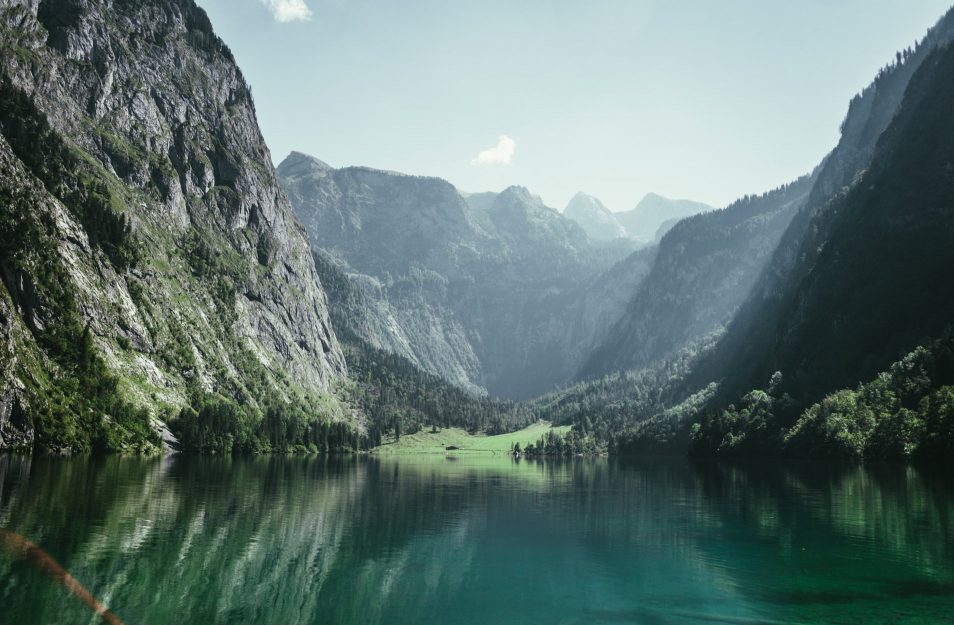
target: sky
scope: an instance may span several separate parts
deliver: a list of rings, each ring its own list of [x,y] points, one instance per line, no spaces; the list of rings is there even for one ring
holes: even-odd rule
[[[835,144],[849,102],[901,48],[912,46],[951,5],[949,0],[198,0],[235,56],[252,88],[260,123],[276,164],[292,150],[308,153],[336,167],[359,165],[447,179],[463,191],[498,191],[513,184],[525,186],[561,210],[578,190],[595,195],[613,210],[628,210],[649,192],[722,206],[745,194],[761,193],[809,172]]]

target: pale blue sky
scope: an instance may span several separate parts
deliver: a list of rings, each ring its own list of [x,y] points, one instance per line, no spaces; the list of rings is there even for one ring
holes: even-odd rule
[[[723,205],[744,194],[762,192],[807,172],[833,147],[849,101],[899,49],[914,44],[949,6],[949,0],[201,0],[217,31],[234,52],[253,90],[262,127],[276,163],[292,149],[310,153],[334,166],[362,165],[445,178],[464,191],[499,190],[513,183],[526,186],[560,209],[577,190],[591,192],[616,211],[630,208],[648,191]],[[497,145],[502,134],[514,141],[510,164],[473,164],[479,152]]]

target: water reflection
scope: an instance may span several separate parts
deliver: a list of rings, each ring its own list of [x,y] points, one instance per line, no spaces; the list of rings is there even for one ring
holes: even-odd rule
[[[902,467],[863,468],[809,465],[696,463],[680,460],[521,462],[491,458],[267,458],[65,459],[0,457],[0,524],[40,545],[127,623],[467,623],[554,623],[831,622],[858,623],[949,622],[954,608],[954,499],[949,475]],[[90,623],[88,609],[22,560],[0,554],[0,623]]]

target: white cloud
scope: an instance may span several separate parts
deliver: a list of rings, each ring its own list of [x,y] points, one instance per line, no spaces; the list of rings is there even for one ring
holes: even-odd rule
[[[496,146],[480,151],[476,157],[470,163],[475,166],[492,165],[509,165],[513,158],[516,146],[515,141],[506,135],[500,135]]]
[[[264,5],[268,7],[276,21],[282,23],[297,21],[305,21],[310,20],[312,16],[312,12],[306,4],[304,0],[260,0]]]

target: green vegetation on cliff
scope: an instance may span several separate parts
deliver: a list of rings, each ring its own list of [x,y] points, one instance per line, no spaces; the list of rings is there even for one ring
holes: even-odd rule
[[[46,0],[41,3],[8,3],[0,7],[0,303],[0,447],[71,452],[95,450],[138,451],[158,448],[160,421],[171,421],[185,448],[207,451],[263,451],[315,447],[355,448],[362,434],[358,417],[335,396],[345,384],[345,361],[327,320],[327,305],[303,233],[276,181],[248,88],[229,51],[214,34],[205,13],[190,1],[106,2],[102,0]]]
[[[56,228],[52,215],[36,208],[48,201],[27,176],[35,176],[48,189],[56,190],[63,205],[85,224],[91,243],[98,245],[114,264],[126,265],[134,261],[135,253],[125,215],[114,212],[108,187],[83,173],[85,164],[52,132],[44,115],[37,110],[28,97],[5,80],[0,80],[0,130],[6,142],[0,174],[5,180],[18,182],[0,187],[0,278],[7,291],[3,293],[5,313],[21,310],[25,328],[38,348],[31,349],[18,334],[12,343],[19,356],[18,365],[32,411],[27,415],[19,406],[10,416],[25,430],[31,430],[36,446],[53,450],[157,449],[159,437],[151,425],[148,411],[131,404],[119,390],[119,380],[106,365],[95,344],[74,297],[68,272],[60,263],[52,233]],[[29,168],[29,172],[18,170],[7,147]],[[15,438],[8,443],[17,448],[22,443]]]

